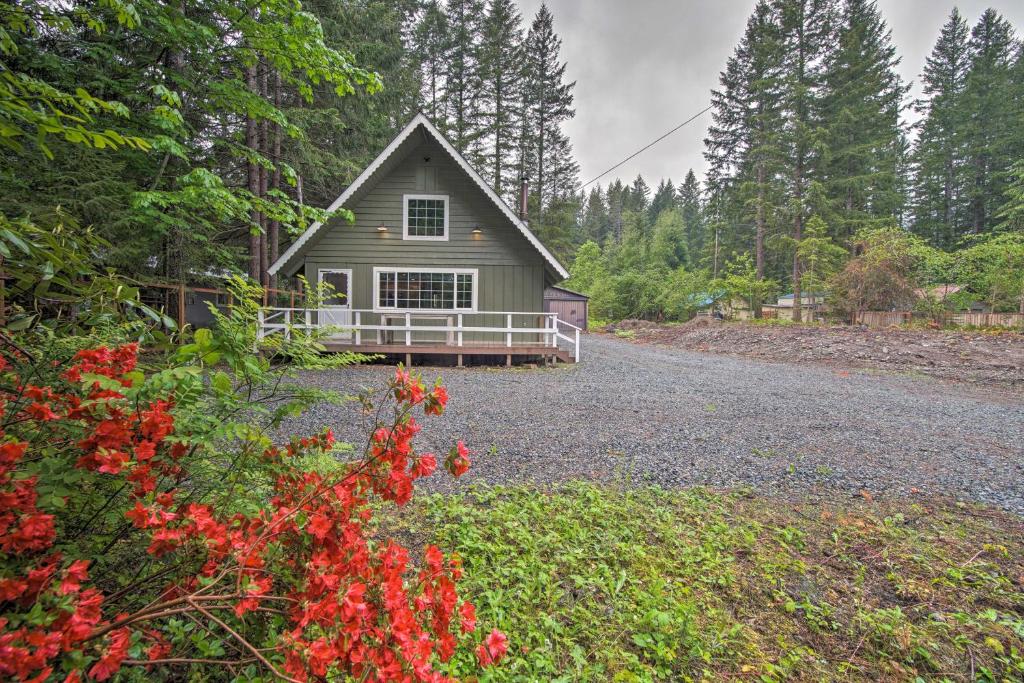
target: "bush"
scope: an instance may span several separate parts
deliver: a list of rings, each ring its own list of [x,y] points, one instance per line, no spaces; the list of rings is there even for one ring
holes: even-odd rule
[[[137,343],[74,350],[69,340],[25,348],[4,335],[0,365],[3,408],[0,435],[0,676],[9,680],[105,680],[135,670],[138,679],[250,680],[266,674],[291,680],[351,676],[359,680],[448,681],[439,671],[476,628],[475,607],[457,596],[462,562],[429,545],[418,567],[403,546],[374,538],[371,525],[377,500],[402,506],[412,497],[414,481],[435,471],[438,458],[415,450],[416,412],[440,416],[447,402],[447,391],[399,368],[379,400],[363,399],[367,414],[375,416],[365,450],[355,455],[335,443],[331,430],[277,446],[267,436],[286,418],[313,402],[339,397],[282,383],[287,371],[252,353],[255,331],[238,311],[221,319],[216,332],[197,330],[194,342],[145,368]],[[508,640],[494,630],[477,646],[477,661],[485,667],[503,658]],[[469,452],[460,441],[448,453],[443,465],[456,477],[469,468]],[[303,358],[317,343],[296,333],[289,356]]]

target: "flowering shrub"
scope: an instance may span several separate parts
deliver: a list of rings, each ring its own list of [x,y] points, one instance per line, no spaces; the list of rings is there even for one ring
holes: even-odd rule
[[[374,409],[377,417],[362,456],[326,473],[300,466],[305,456],[326,453],[336,447],[330,430],[277,447],[248,422],[224,420],[224,415],[265,399],[238,391],[242,385],[224,372],[206,373],[201,361],[216,362],[226,350],[207,334],[181,354],[195,362],[150,373],[140,372],[137,344],[79,350],[67,363],[35,361],[11,344],[0,361],[0,678],[24,681],[107,679],[135,670],[182,678],[202,666],[205,678],[271,675],[296,682],[347,674],[361,681],[446,681],[436,665],[451,658],[460,645],[471,647],[477,626],[474,605],[457,597],[460,561],[429,545],[419,564],[395,541],[374,539],[370,530],[373,498],[400,505],[410,501],[415,480],[432,474],[439,464],[433,454],[416,452],[412,442],[420,427],[414,414],[441,415],[449,398],[443,386],[426,387],[420,378],[399,367]],[[508,650],[507,638],[495,629],[479,643],[476,652],[481,667],[499,662]],[[469,452],[460,441],[447,455],[443,465],[457,477],[469,467]],[[229,363],[240,376],[266,368],[237,353]],[[224,443],[237,445],[238,454],[218,450]],[[218,484],[232,476],[237,486]]]

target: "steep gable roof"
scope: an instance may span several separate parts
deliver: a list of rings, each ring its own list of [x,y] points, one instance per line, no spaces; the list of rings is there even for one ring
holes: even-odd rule
[[[562,264],[550,253],[528,227],[437,129],[423,113],[418,113],[384,150],[380,153],[328,208],[328,211],[334,211],[365,191],[372,177],[393,162],[392,157],[412,139],[415,131],[419,129],[437,141],[447,153],[542,256],[550,268],[562,279],[568,278],[569,274]],[[304,232],[268,270],[273,275],[308,248],[317,234],[324,229],[325,223],[316,222]]]

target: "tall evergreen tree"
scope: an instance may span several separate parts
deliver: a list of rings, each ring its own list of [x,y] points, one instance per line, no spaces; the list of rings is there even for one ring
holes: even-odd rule
[[[591,240],[602,246],[608,238],[610,225],[609,211],[604,198],[604,194],[599,186],[591,189],[583,209],[581,225],[583,240]]]
[[[412,2],[337,3],[332,0],[308,0],[302,5],[322,22],[325,42],[352,50],[355,58],[377,73],[385,85],[379,92],[340,96],[328,83],[315,85],[310,102],[303,101],[296,93],[286,92],[283,97],[288,113],[305,131],[303,136],[283,139],[282,156],[302,178],[304,201],[311,206],[327,206],[339,195],[340,189],[352,181],[388,143],[395,133],[420,107],[421,72],[416,50],[409,45],[416,40],[411,30],[414,20]]]
[[[765,246],[769,223],[781,200],[778,178],[781,157],[782,101],[781,76],[782,48],[778,14],[767,1],[757,3],[741,41],[720,77],[721,88],[713,92],[714,122],[709,130],[706,155],[711,165],[708,182],[715,192],[728,193],[735,210],[737,228],[744,233],[746,224],[753,223],[756,276],[763,279],[766,261]]]
[[[973,30],[969,44],[970,59],[964,95],[967,116],[963,118],[967,159],[969,165],[966,195],[970,232],[977,234],[989,231],[997,224],[996,211],[1003,201],[1007,180],[1007,172],[1014,161],[1013,155],[1023,134],[1020,118],[1015,118],[1021,104],[1013,101],[1013,68],[1019,47],[1011,25],[993,9],[987,9]]]
[[[621,180],[617,179],[607,187],[607,200],[609,219],[609,238],[616,244],[620,244],[622,240],[624,224],[623,222],[624,200],[625,189]]]
[[[481,85],[479,65],[484,7],[483,0],[448,0],[447,11],[448,34],[450,38],[446,64],[444,97],[448,131],[451,142],[460,153],[466,153],[475,147],[482,133],[479,124],[479,114]]]
[[[825,91],[821,103],[825,152],[821,172],[824,194],[822,211],[836,241],[848,244],[859,229],[891,224],[901,212],[904,203],[899,161],[904,140],[900,120],[906,88],[896,72],[899,60],[888,29],[874,0],[846,0],[841,12],[835,47],[828,55],[823,77]]]
[[[792,273],[792,284],[794,295],[793,321],[802,321],[799,247],[809,209],[809,191],[813,182],[819,180],[817,142],[820,125],[820,105],[825,55],[832,37],[832,23],[834,19],[834,4],[829,0],[776,0],[780,17],[780,26],[784,50],[783,77],[785,122],[782,131],[785,150],[785,174],[787,178],[788,210],[792,224],[792,238],[795,245]]]
[[[518,192],[515,163],[516,138],[521,129],[520,120],[523,115],[521,93],[524,54],[521,18],[513,0],[491,0],[483,24],[479,63],[480,81],[480,127],[487,147],[483,154],[492,187],[501,197],[506,189],[513,194]]]
[[[969,62],[968,43],[969,27],[955,7],[942,28],[939,38],[926,62],[922,78],[924,99],[915,103],[915,110],[922,115],[912,159],[913,167],[913,224],[915,232],[943,249],[953,247],[966,219],[963,200],[965,163],[962,130],[965,111],[963,99]]]
[[[413,46],[420,65],[422,85],[422,97],[426,111],[433,123],[443,129],[446,123],[446,112],[444,104],[445,80],[451,48],[451,40],[449,24],[443,5],[437,0],[431,0],[425,6],[422,16],[416,25],[413,36]]]
[[[629,189],[628,195],[625,195],[623,201],[624,209],[642,213],[647,211],[649,204],[650,190],[649,186],[640,173],[638,174]]]
[[[699,259],[704,250],[704,237],[705,229],[703,217],[703,207],[700,184],[691,168],[687,173],[677,192],[677,203],[683,219],[686,238],[687,252],[691,265],[697,265]]]
[[[542,3],[527,36],[523,94],[525,113],[521,130],[523,137],[520,147],[520,167],[533,177],[537,200],[541,213],[545,210],[549,198],[546,193],[551,189],[552,181],[548,176],[556,168],[564,176],[571,168],[571,148],[561,130],[561,124],[574,116],[573,101],[575,82],[565,83],[566,64],[560,58],[561,40],[554,31],[554,19],[546,4]]]
[[[674,184],[671,179],[662,179],[659,183],[650,204],[648,211],[648,219],[651,223],[655,222],[662,211],[675,206],[676,200]]]

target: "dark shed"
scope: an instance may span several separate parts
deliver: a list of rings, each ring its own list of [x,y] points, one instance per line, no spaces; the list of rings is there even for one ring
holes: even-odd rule
[[[588,323],[588,296],[562,287],[554,286],[545,287],[544,296],[544,311],[557,313],[560,320],[576,326],[586,330]]]

